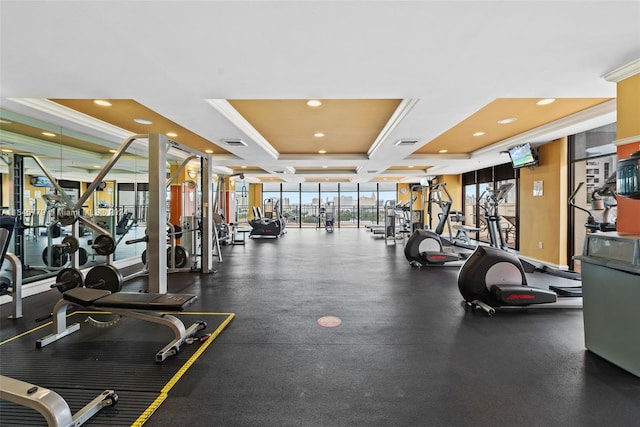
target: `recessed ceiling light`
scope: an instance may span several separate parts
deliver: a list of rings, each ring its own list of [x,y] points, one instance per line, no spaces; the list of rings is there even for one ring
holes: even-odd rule
[[[98,105],[108,107],[113,105],[108,101],[104,100],[94,100],[93,102]]]
[[[146,119],[140,118],[134,118],[133,121],[137,123],[145,125],[149,125],[152,124],[152,121]]]
[[[245,165],[240,167],[243,169],[246,169],[248,167]]]
[[[13,122],[4,119],[0,119],[0,124],[10,124]]]
[[[3,149],[0,151],[7,153],[11,153],[14,151],[10,149]]]
[[[318,100],[312,99],[314,100],[309,100],[307,101],[307,105],[311,107],[318,107],[322,105],[322,102],[319,100]]]
[[[92,167],[96,169],[101,169],[102,167],[98,165],[93,165]]]
[[[555,102],[556,99],[554,98],[545,98],[547,99],[542,99],[536,102],[537,105],[547,105],[552,103]]]
[[[49,132],[42,132],[42,135],[49,137],[55,137],[56,135],[55,133]]]
[[[475,136],[481,136],[485,135],[485,132],[481,131],[477,131],[479,132],[476,132],[472,135]]]
[[[325,136],[326,135],[322,132],[316,132],[315,134],[314,132],[314,137],[319,138],[321,138]]]
[[[441,149],[443,150],[439,150],[439,153],[446,153],[449,151],[446,149]]]
[[[174,138],[178,136],[178,134],[174,132],[169,132],[165,134],[167,135],[166,136]]]
[[[213,152],[213,150],[211,149],[207,149],[206,148],[205,153],[210,154],[214,153]]]
[[[322,168],[326,169],[329,167],[327,165],[323,165]]]
[[[518,119],[514,117],[512,117],[503,119],[497,121],[498,124],[507,124],[515,122]]]
[[[117,153],[117,150],[115,149],[110,149],[109,152],[112,153]]]
[[[324,150],[319,150],[318,153],[323,154],[324,154],[328,151]]]
[[[413,165],[409,165],[408,168],[413,168],[414,166]]]

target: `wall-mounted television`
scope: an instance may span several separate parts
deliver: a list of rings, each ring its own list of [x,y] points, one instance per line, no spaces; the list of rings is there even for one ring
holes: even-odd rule
[[[640,199],[640,151],[637,151],[629,157],[618,162],[617,169],[617,194],[621,196],[636,199]]]
[[[37,176],[31,175],[29,178],[30,184],[35,187],[48,187],[52,186],[52,185],[47,177],[41,176]]]
[[[511,159],[511,162],[514,169],[519,168],[534,166],[538,164],[539,160],[537,154],[537,150],[531,146],[529,142],[524,144],[518,145],[508,149],[508,153]]]

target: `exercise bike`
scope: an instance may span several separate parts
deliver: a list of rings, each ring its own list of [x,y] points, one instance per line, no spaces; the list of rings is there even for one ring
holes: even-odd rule
[[[444,200],[439,196],[431,200],[440,200],[439,205],[442,211],[439,217],[439,221],[434,231],[422,229],[416,229],[407,241],[404,251],[406,258],[411,266],[419,268],[430,265],[433,266],[442,266],[447,265],[459,267],[458,261],[466,260],[468,253],[451,251],[452,245],[445,245],[441,236],[444,229],[445,225],[449,225],[449,233],[450,229],[449,217],[452,203]],[[444,189],[444,184],[432,184],[430,187],[430,192],[438,193]]]
[[[526,280],[524,268],[518,257],[514,254],[498,248],[483,246],[479,246],[466,261],[458,273],[458,286],[466,307],[472,309],[481,309],[489,315],[493,315],[498,308],[517,307],[524,307],[534,305],[551,305],[557,302],[559,296],[571,298],[572,295],[559,294],[551,290],[529,286]],[[561,307],[568,308],[579,308],[583,306],[574,304]]]

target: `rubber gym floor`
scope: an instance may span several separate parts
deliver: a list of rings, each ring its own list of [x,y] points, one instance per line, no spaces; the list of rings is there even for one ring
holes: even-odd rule
[[[332,233],[311,229],[291,229],[280,240],[247,240],[247,244],[222,247],[224,261],[216,265],[217,274],[182,273],[169,275],[169,292],[195,293],[200,297],[187,311],[201,313],[236,313],[234,317],[167,392],[167,397],[145,421],[145,426],[485,426],[637,426],[640,422],[640,379],[585,350],[581,309],[534,308],[500,311],[492,317],[464,310],[457,286],[457,267],[412,269],[404,258],[402,243],[387,246],[364,229],[341,229]],[[112,362],[106,370],[97,359],[94,373],[82,357],[65,357],[64,347],[70,336],[41,349],[28,351],[37,353],[51,348],[51,362],[74,373],[74,364],[82,362],[86,369],[65,377],[68,389],[86,381],[85,376],[98,376],[115,382],[130,372],[132,361],[139,366],[155,365],[153,357],[158,348],[140,328],[123,325],[110,327],[122,337],[110,339],[108,347],[100,339],[101,331],[88,333],[83,346],[107,353]],[[60,296],[55,290],[24,299],[24,319],[9,320],[10,305],[0,307],[2,341],[40,325],[35,319],[49,312]],[[577,283],[541,273],[527,275],[530,286],[571,285]],[[37,383],[40,367],[28,357],[3,363],[18,364]],[[114,388],[121,398],[114,408],[125,407],[137,396],[131,390]],[[144,278],[125,284],[125,291],[145,288]],[[114,425],[107,415],[94,418],[88,425]],[[338,317],[342,324],[321,326],[318,321],[327,316]],[[49,333],[46,327],[19,339],[34,340]],[[187,357],[194,347],[188,347],[176,357]],[[0,425],[9,424],[0,412]],[[136,380],[146,384],[149,380],[143,376]],[[218,326],[217,320],[205,333]],[[131,325],[141,321],[125,319]]]

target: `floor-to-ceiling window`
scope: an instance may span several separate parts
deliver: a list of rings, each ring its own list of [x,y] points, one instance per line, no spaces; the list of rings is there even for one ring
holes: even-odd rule
[[[569,221],[569,252],[570,268],[575,271],[580,271],[579,261],[574,261],[573,256],[581,254],[586,233],[590,231],[585,226],[591,213],[595,221],[615,224],[617,211],[615,195],[606,189],[611,188],[615,190],[615,179],[611,186],[607,186],[608,178],[615,174],[617,165],[616,147],[613,143],[616,138],[616,123],[608,125],[577,134],[569,137],[569,145],[571,164],[570,194],[577,190],[574,201],[577,208],[571,209]]]
[[[300,227],[301,212],[300,208],[301,204],[300,199],[300,183],[282,183],[282,212],[287,221],[287,227]]]
[[[262,183],[262,193],[263,199],[261,209],[270,209],[274,201],[279,201],[282,215],[287,217],[287,227],[316,227],[320,222],[321,209],[335,211],[335,227],[362,227],[372,224],[384,223],[384,208],[385,202],[395,202],[397,194],[397,185],[393,183],[344,183],[322,182],[284,183]]]
[[[319,183],[302,183],[301,186],[301,222],[300,220],[301,227],[314,227],[318,225],[320,202],[320,196]]]
[[[237,181],[235,187],[236,195],[235,199],[236,203],[235,209],[236,215],[236,222],[243,225],[248,224],[250,218],[249,211],[248,188],[248,184],[243,180],[241,181]]]
[[[332,217],[334,220],[336,225],[340,225],[338,221],[336,221],[338,213],[339,201],[339,184],[336,182],[320,182],[320,202],[321,216],[325,216],[320,220],[325,220]],[[324,226],[321,222],[318,226]]]
[[[263,199],[261,208],[263,217],[270,218],[275,217],[275,213],[273,211],[276,207],[276,202],[281,209],[280,198],[281,195],[280,190],[280,183],[264,183],[263,188],[262,195]]]
[[[358,204],[359,200],[358,191],[358,184],[354,183],[341,183],[340,188],[338,204],[339,208],[339,212],[338,223],[340,227],[356,227],[358,224]]]
[[[494,188],[493,177],[493,168],[486,168],[477,171],[477,193],[479,194],[476,209],[478,222],[476,225],[480,230],[478,238],[483,242],[489,243],[489,236],[487,215],[490,211],[490,195]]]
[[[466,226],[476,227],[478,222],[477,215],[477,211],[476,207],[478,194],[477,195],[476,175],[476,171],[466,173],[462,175],[463,190],[463,212]],[[474,234],[469,236],[475,239],[479,238],[475,232]]]
[[[479,228],[480,232],[470,236],[483,242],[490,243],[490,237],[488,229],[490,223],[488,216],[494,209],[496,195],[504,184],[505,191],[500,196],[497,212],[500,217],[497,228],[505,244],[514,249],[518,249],[518,199],[517,172],[512,167],[510,163],[500,165],[463,174],[462,178],[463,190],[463,208],[466,225]],[[499,234],[496,238],[500,238]]]
[[[359,212],[358,210],[359,226],[363,227],[368,225],[377,224],[378,222],[377,210],[378,202],[378,183],[370,182],[368,183],[363,183],[359,184],[359,193],[358,202]]]
[[[397,201],[397,186],[395,183],[385,182],[380,182],[378,188],[378,219],[379,223],[384,223],[385,214],[384,210],[385,204],[391,204],[395,205]]]
[[[514,170],[511,163],[495,166],[494,169],[495,192],[499,192],[503,187],[506,191],[502,192],[498,211],[501,218],[498,225],[499,230],[506,245],[513,249],[518,249],[518,227],[519,223],[518,214],[518,199],[517,170]]]

